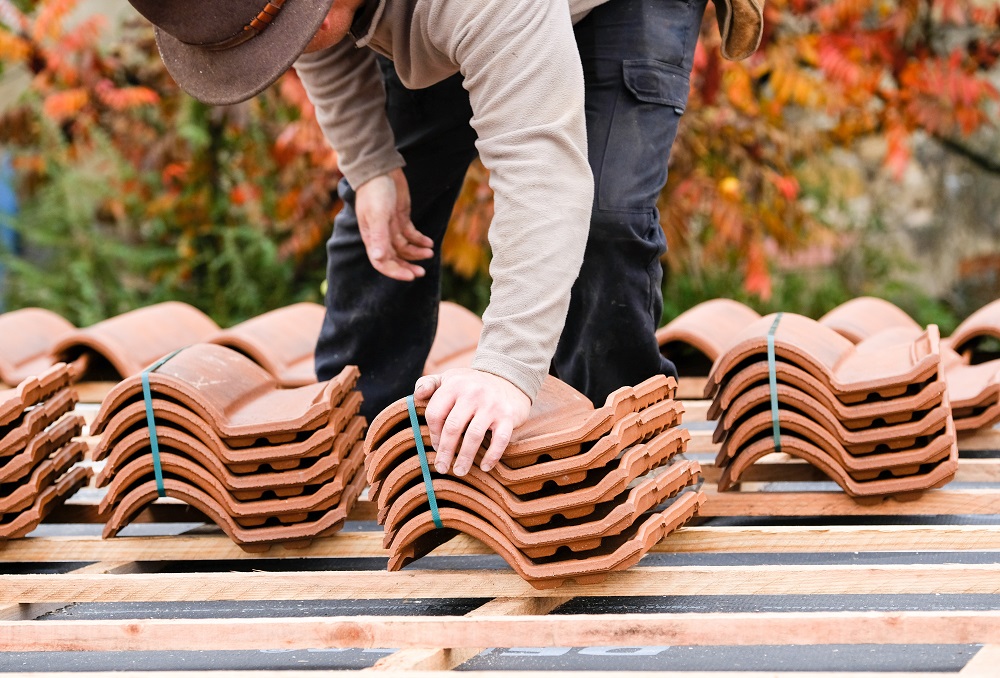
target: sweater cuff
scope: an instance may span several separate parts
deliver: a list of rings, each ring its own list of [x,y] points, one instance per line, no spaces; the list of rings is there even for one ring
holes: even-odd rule
[[[488,351],[478,350],[471,366],[474,369],[498,376],[510,382],[526,394],[533,403],[546,375],[538,373],[522,362],[510,358],[506,356]]]
[[[365,183],[379,176],[387,174],[391,171],[405,166],[405,162],[400,153],[390,146],[384,151],[360,161],[340,166],[340,170],[350,185],[355,191]]]

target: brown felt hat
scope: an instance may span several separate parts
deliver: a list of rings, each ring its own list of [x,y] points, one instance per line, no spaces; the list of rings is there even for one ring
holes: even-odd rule
[[[158,48],[168,71],[182,89],[205,103],[221,105],[236,103],[250,98],[262,91],[287,71],[307,46],[329,12],[334,0],[129,0],[133,7],[154,25]]]

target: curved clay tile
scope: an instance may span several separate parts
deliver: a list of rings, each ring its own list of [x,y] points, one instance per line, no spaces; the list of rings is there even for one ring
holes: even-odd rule
[[[661,350],[668,358],[678,353],[676,345],[686,345],[705,356],[710,363],[715,361],[730,345],[739,333],[761,317],[757,312],[743,304],[734,300],[721,298],[703,302],[680,314],[669,323],[656,331],[656,338]]]
[[[540,558],[554,555],[559,548],[564,546],[573,551],[586,551],[600,547],[602,538],[619,534],[633,524],[640,515],[653,509],[685,488],[694,484],[701,473],[697,462],[683,461],[672,465],[662,474],[645,478],[629,491],[628,495],[623,501],[602,507],[600,518],[536,530],[528,530],[515,521],[495,502],[474,488],[459,481],[442,478],[433,481],[436,496],[439,506],[460,508],[485,520],[505,534],[511,544],[531,558]],[[397,498],[386,517],[384,546],[389,549],[398,530],[412,514],[427,506],[426,488],[418,483]]]
[[[43,459],[34,469],[28,478],[0,486],[0,515],[18,513],[31,507],[39,495],[72,467],[76,463],[83,460],[87,447],[83,441],[73,441],[60,448],[49,458]]]
[[[456,508],[441,509],[441,519],[446,528],[438,534],[429,511],[412,518],[401,528],[394,543],[388,569],[395,571],[428,553],[441,542],[442,537],[450,538],[453,530],[467,534],[483,542],[497,553],[524,579],[537,589],[556,588],[569,579],[581,584],[597,583],[604,580],[609,572],[626,569],[637,563],[653,546],[693,517],[706,497],[701,493],[685,493],[663,512],[650,514],[617,538],[605,539],[606,548],[596,549],[593,556],[583,553],[570,560],[542,561],[530,559],[513,546],[501,532],[482,519]]]
[[[845,403],[864,402],[872,393],[887,398],[905,394],[910,384],[926,382],[937,373],[940,363],[940,342],[937,326],[929,326],[926,332],[914,341],[891,345],[878,341],[878,336],[856,346],[834,331],[810,319],[794,314],[785,314],[774,333],[775,355],[784,361],[798,365],[824,383]],[[713,397],[729,376],[750,360],[766,360],[768,335],[774,322],[775,316],[767,316],[749,326],[736,339],[733,346],[716,361],[708,378],[706,397]],[[865,348],[869,341],[878,348]]]
[[[669,429],[680,447],[691,437],[686,430],[673,428],[679,424],[683,406],[675,401],[663,401],[620,420],[607,435],[601,438],[586,451],[569,457],[537,462],[526,467],[510,468],[502,458],[490,472],[504,485],[517,495],[539,491],[548,481],[563,486],[585,480],[588,471],[613,462],[625,448]],[[401,458],[416,455],[412,431],[402,431],[391,438],[365,459],[369,482],[383,479]],[[421,432],[425,446],[430,447],[429,429],[422,425]]]
[[[449,369],[461,367],[471,367],[483,326],[481,318],[471,311],[455,303],[443,301],[439,307],[437,330],[422,374],[438,374]]]
[[[518,467],[533,463],[544,453],[552,457],[564,457],[579,453],[581,443],[591,442],[608,433],[617,420],[658,402],[673,398],[676,392],[676,380],[658,374],[634,387],[623,387],[609,395],[604,407],[595,410],[589,400],[566,384],[553,377],[547,377],[533,404],[527,421],[515,430],[511,442],[503,456],[507,466]],[[409,417],[405,398],[388,407],[373,420],[366,438],[366,453],[370,454],[392,435],[409,427]],[[423,417],[426,402],[416,402],[417,415]]]
[[[361,394],[355,391],[349,394],[339,407],[333,409],[330,418],[323,427],[308,433],[303,439],[283,444],[230,448],[211,426],[183,406],[171,401],[155,398],[151,402],[157,426],[166,424],[192,435],[208,448],[235,473],[255,473],[262,464],[284,461],[302,461],[326,454],[337,439],[343,436],[350,437],[363,433],[364,421],[357,416],[362,400]],[[136,430],[147,433],[145,402],[134,402],[117,412],[108,423],[92,454],[94,461],[106,460],[113,449],[122,444],[123,438]],[[108,466],[113,466],[115,462],[109,459]]]
[[[253,482],[239,483],[240,487],[232,488],[226,486],[226,479],[219,478],[190,458],[172,452],[169,444],[161,450],[160,459],[164,476],[193,485],[209,495],[234,519],[279,517],[288,514],[305,514],[329,509],[340,503],[343,494],[363,462],[363,451],[359,440],[354,448],[340,464],[333,478],[323,483],[312,493],[280,498],[243,501],[234,497],[234,490],[252,489],[259,494],[265,491],[276,491],[276,488],[258,484],[254,486]],[[130,488],[140,485],[153,475],[153,463],[150,455],[145,455],[132,460],[115,475],[108,486],[108,491],[100,505],[100,512],[105,512],[118,501],[118,496],[127,494]]]
[[[17,514],[3,515],[0,524],[0,539],[10,539],[23,537],[35,529],[49,513],[62,504],[86,484],[91,474],[90,468],[76,467],[52,485],[40,493],[31,507]]]
[[[991,404],[979,407],[967,408],[953,410],[954,423],[958,431],[972,431],[984,428],[991,427],[1000,422],[1000,403],[991,403]]]
[[[948,457],[925,472],[901,477],[893,477],[862,481],[853,479],[836,461],[817,446],[793,435],[782,437],[782,452],[804,460],[818,468],[840,486],[848,494],[855,497],[869,497],[918,492],[943,486],[953,478],[958,468],[958,457],[957,444],[953,443]],[[743,472],[755,462],[774,451],[773,441],[764,439],[742,450],[722,472],[719,482],[720,491],[728,489],[738,482]]]
[[[869,428],[880,420],[888,424],[901,423],[912,420],[914,413],[928,410],[940,404],[947,389],[945,383],[937,378],[923,385],[915,384],[910,387],[915,393],[886,400],[879,400],[848,405],[840,401],[828,386],[797,366],[783,361],[776,361],[776,382],[786,384],[812,395],[824,405],[847,429]],[[709,419],[717,419],[732,406],[733,401],[751,388],[769,384],[769,369],[766,360],[751,364],[735,373],[727,380],[710,405],[707,415]]]
[[[935,433],[943,429],[951,412],[950,405],[945,401],[913,421],[891,425],[877,426],[867,429],[848,429],[820,402],[803,391],[783,384],[778,384],[776,388],[777,399],[780,406],[793,408],[805,414],[818,426],[825,428],[852,454],[859,455],[871,453],[879,446],[896,447],[910,447],[914,439]],[[721,442],[739,426],[739,420],[748,414],[770,406],[770,387],[765,385],[751,389],[736,399],[720,421],[713,438],[715,442]]]
[[[1000,300],[995,300],[976,311],[959,325],[949,339],[948,343],[951,348],[961,354],[974,353],[979,340],[990,338],[1000,340]],[[979,362],[977,359],[972,362]]]
[[[28,378],[39,375],[53,366],[57,362],[53,349],[57,343],[77,329],[69,321],[50,311],[38,308],[27,308],[0,314],[0,384],[6,384],[13,387]]]
[[[8,483],[18,481],[32,472],[37,465],[70,442],[72,438],[81,434],[84,421],[82,417],[74,415],[65,418],[48,429],[31,439],[21,451],[7,458],[0,468],[0,483]]]
[[[782,439],[789,434],[809,441],[821,449],[852,476],[857,477],[858,473],[873,472],[878,473],[885,470],[900,469],[932,463],[946,458],[955,442],[954,435],[949,436],[946,432],[950,428],[945,420],[938,434],[905,441],[909,446],[857,456],[843,446],[843,442],[809,417],[789,410],[778,410]],[[764,435],[770,440],[773,428],[771,411],[762,412],[742,421],[724,442],[716,460],[716,466],[724,467],[744,449]]]
[[[907,314],[891,302],[876,297],[859,297],[843,303],[820,318],[819,323],[834,330],[853,343],[858,343],[888,329],[902,328],[921,332],[921,327]]]
[[[63,363],[58,363],[37,377],[30,377],[24,380],[15,388],[10,390],[0,391],[0,427],[8,426],[23,415],[27,409],[51,397],[71,383],[72,372],[69,366]]]
[[[181,455],[204,468],[220,481],[226,489],[232,492],[276,490],[280,488],[303,488],[328,481],[337,474],[345,458],[360,440],[360,435],[363,430],[363,419],[359,417],[351,427],[354,434],[353,438],[347,434],[338,437],[323,451],[323,455],[306,461],[312,462],[307,466],[287,470],[259,471],[239,474],[227,467],[214,451],[197,438],[184,431],[165,426],[157,427],[158,441],[161,448],[170,450],[174,455]],[[96,479],[97,486],[102,487],[114,478],[136,459],[150,460],[149,436],[147,431],[140,429],[126,436],[113,450]]]
[[[320,304],[302,302],[268,312],[220,332],[207,341],[228,347],[244,354],[273,375],[282,388],[293,388],[317,382],[315,371],[315,346],[320,333],[326,309]]]
[[[625,491],[630,483],[654,469],[667,463],[679,450],[676,437],[668,431],[643,444],[634,446],[625,451],[617,462],[590,471],[585,482],[540,493],[542,496],[524,497],[514,494],[492,475],[474,466],[462,480],[476,488],[504,507],[508,514],[524,526],[530,527],[547,523],[556,513],[567,519],[579,518],[594,513],[595,505],[611,500]],[[396,466],[383,480],[371,483],[368,496],[379,508],[378,521],[383,522],[392,503],[422,473],[418,457],[411,457]],[[436,452],[429,450],[426,457],[432,468],[436,458]]]
[[[12,456],[22,451],[29,442],[36,438],[47,428],[57,421],[64,415],[73,410],[78,400],[76,393],[70,389],[64,389],[39,405],[34,406],[20,417],[6,426],[0,428],[0,459]]]
[[[332,535],[342,529],[348,515],[364,488],[365,480],[363,473],[357,473],[342,493],[340,503],[334,508],[325,512],[318,519],[285,525],[267,525],[259,527],[242,527],[207,493],[187,483],[171,478],[164,478],[165,495],[184,502],[198,509],[223,530],[235,543],[248,552],[265,552],[274,544],[285,544],[287,548],[304,547],[315,538]],[[104,528],[103,538],[112,538],[144,509],[158,498],[155,480],[151,480],[129,490],[112,509]]]
[[[955,352],[946,349],[944,355],[951,356],[944,371],[956,427],[960,431],[968,431],[992,426],[1000,422],[1000,360],[994,360],[974,365],[964,364]]]
[[[53,351],[61,360],[72,361],[83,355],[91,355],[91,368],[102,361],[95,361],[92,357],[100,357],[111,366],[120,378],[135,375],[162,357],[178,349],[207,340],[220,331],[218,326],[207,316],[196,308],[181,302],[166,302],[131,311],[79,330],[61,340],[54,346]]]
[[[255,445],[261,437],[276,443],[293,441],[302,431],[318,429],[329,420],[332,411],[355,385],[358,375],[357,367],[349,366],[331,381],[292,389],[280,389],[273,377],[246,357],[233,350],[211,344],[196,344],[183,350],[149,375],[151,392],[161,397],[177,401],[208,422],[231,447]],[[92,434],[100,435],[115,412],[142,398],[140,374],[118,383],[106,397],[91,427]]]

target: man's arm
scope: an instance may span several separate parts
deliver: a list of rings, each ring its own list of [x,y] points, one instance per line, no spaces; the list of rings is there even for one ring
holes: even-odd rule
[[[395,148],[393,134],[385,114],[385,90],[373,51],[367,48],[357,49],[349,37],[328,49],[302,55],[294,66],[316,110],[317,119],[326,137],[338,154],[339,167],[357,194],[355,207],[363,240],[372,265],[383,274],[401,280],[411,280],[424,275],[424,269],[410,262],[431,258],[433,241],[416,230],[410,219],[410,196],[402,170],[404,161]]]
[[[433,395],[425,411],[441,472],[449,468],[454,457],[454,472],[462,476],[471,466],[487,430],[493,438],[481,466],[488,470],[498,461],[514,427],[522,423],[547,371],[566,317],[572,286],[580,268],[587,239],[594,187],[587,155],[582,69],[566,2],[538,2],[534,0],[480,0],[460,3],[440,2],[427,18],[427,29],[460,66],[471,100],[481,159],[491,173],[490,183],[495,193],[495,213],[489,236],[493,252],[491,294],[473,370],[457,370],[421,382],[417,397]]]

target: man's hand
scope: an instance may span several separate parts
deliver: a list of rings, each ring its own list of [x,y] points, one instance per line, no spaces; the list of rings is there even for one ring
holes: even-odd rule
[[[375,269],[387,277],[403,281],[411,281],[426,274],[424,269],[410,262],[428,259],[433,255],[433,241],[417,230],[410,219],[410,196],[406,179],[401,169],[395,169],[384,175],[378,176],[366,182],[356,189],[355,210],[358,218],[361,235],[370,261]]]
[[[490,445],[480,464],[483,471],[490,471],[500,459],[510,441],[513,429],[527,420],[531,406],[530,400],[526,394],[505,379],[488,373],[466,368],[447,370],[442,374],[423,377],[416,382],[415,395],[419,400],[430,399],[425,410],[425,418],[430,430],[431,443],[436,452],[436,471],[447,474],[454,461],[453,473],[462,477],[470,470],[487,432],[492,432]]]

